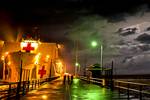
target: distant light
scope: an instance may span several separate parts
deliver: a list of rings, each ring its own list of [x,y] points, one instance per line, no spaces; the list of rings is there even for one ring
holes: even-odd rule
[[[10,61],[6,64],[10,65],[12,63]]]
[[[46,95],[42,95],[42,99],[47,99],[47,96]]]
[[[4,60],[5,59],[3,55],[1,58],[1,60]]]
[[[47,55],[46,58],[49,58],[51,56]]]
[[[79,63],[77,62],[76,61],[75,66],[79,66]]]
[[[39,53],[35,56],[34,63],[34,64],[38,64],[41,56],[41,53]]]
[[[9,53],[10,52],[5,52],[5,56],[7,56]]]
[[[58,46],[59,50],[61,47],[61,45],[59,43]]]

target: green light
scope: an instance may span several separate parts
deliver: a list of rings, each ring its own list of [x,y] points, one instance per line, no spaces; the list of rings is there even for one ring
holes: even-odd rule
[[[94,48],[95,47],[97,46],[97,42],[96,41],[92,41],[91,44]]]
[[[79,66],[79,63],[77,62],[76,61],[75,66]]]

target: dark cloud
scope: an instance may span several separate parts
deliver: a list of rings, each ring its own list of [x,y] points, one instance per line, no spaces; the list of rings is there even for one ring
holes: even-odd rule
[[[137,46],[143,51],[149,51],[150,50],[150,46],[148,45],[144,45],[142,46]]]
[[[128,29],[119,28],[117,32],[118,33],[123,36],[126,36],[131,35],[136,33],[137,28],[126,28]]]
[[[149,35],[146,33],[145,33],[141,35],[136,38],[135,40],[139,41],[143,43],[150,43],[150,35]]]
[[[127,13],[131,13],[139,11],[139,6],[144,4],[143,0],[135,0],[137,1],[125,0],[120,1],[118,0],[113,0],[112,2],[109,0],[46,0],[42,1],[34,0],[25,0],[19,1],[21,0],[15,0],[11,1],[6,0],[5,2],[1,1],[0,2],[0,6],[5,10],[12,14],[12,15],[17,22],[20,23],[26,23],[30,21],[30,25],[32,23],[37,23],[41,21],[42,22],[47,19],[51,17],[51,16],[55,16],[57,14],[62,14],[66,13],[70,15],[71,14],[100,14],[101,16],[105,16],[109,17],[110,15],[110,21],[117,21],[124,20],[123,15],[121,14]],[[113,17],[114,16],[116,17]]]
[[[131,31],[126,31],[128,32],[120,33],[120,35],[125,36],[135,34],[135,32]]]

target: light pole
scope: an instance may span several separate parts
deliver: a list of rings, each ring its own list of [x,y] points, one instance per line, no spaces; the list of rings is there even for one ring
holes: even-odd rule
[[[80,73],[80,65],[77,61],[75,64],[75,76],[78,76]]]
[[[22,53],[23,52],[19,51],[20,59],[20,75],[18,84],[17,89],[17,94],[16,98],[20,97],[19,93],[21,88],[22,76]]]
[[[3,80],[5,80],[5,57],[3,56],[2,55],[1,59],[3,62]]]
[[[100,65],[103,71],[103,47],[101,43],[100,45]],[[92,47],[97,47],[98,45],[99,44],[95,41],[92,41],[91,43]]]
[[[6,80],[7,79],[6,72],[6,59],[9,53],[7,52],[5,52],[4,56],[1,57],[1,59],[3,62],[3,80]],[[8,73],[7,72],[7,74],[8,74]]]
[[[101,57],[100,59],[102,71],[103,71],[103,47],[104,46],[100,45]]]
[[[78,66],[79,68],[78,57],[78,42],[79,41],[75,40],[75,45],[74,43],[75,51],[75,76],[77,76],[78,72],[78,68],[79,70]]]

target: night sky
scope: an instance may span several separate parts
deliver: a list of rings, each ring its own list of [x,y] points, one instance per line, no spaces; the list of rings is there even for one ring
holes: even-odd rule
[[[14,34],[20,28],[25,32],[29,32],[31,33],[32,28],[35,26],[39,27],[41,38],[45,41],[60,41],[61,37],[61,40],[65,40],[62,34],[65,33],[69,26],[71,24],[75,21],[81,16],[85,16],[97,14],[101,16],[105,17],[109,19],[109,21],[118,21],[123,20],[124,16],[120,16],[118,17],[119,14],[127,13],[132,14],[136,13],[140,8],[138,7],[146,3],[148,3],[148,0],[138,0],[134,1],[128,0],[114,0],[110,2],[110,0],[46,0],[42,1],[38,0],[10,0],[1,0],[0,3],[0,21],[3,27],[4,23],[7,27],[9,27],[13,33]],[[47,34],[51,34],[51,37],[47,37]],[[0,29],[3,31],[3,28]]]
[[[4,35],[0,37],[1,39],[9,41],[16,40],[17,35],[19,32],[28,33],[32,34],[32,31],[34,27],[38,27],[38,32],[42,41],[57,42],[72,42],[67,38],[66,37],[65,33],[66,35],[69,31],[67,30],[70,30],[70,26],[80,18],[84,16],[96,15],[101,16],[107,19],[111,22],[121,21],[124,20],[124,13],[127,13],[131,15],[136,13],[141,9],[143,9],[140,7],[146,4],[149,9],[148,0],[138,0],[134,1],[128,0],[114,0],[110,2],[110,0],[46,0],[42,1],[36,0],[10,0],[1,0],[0,3],[0,26],[2,26],[0,29],[0,34]],[[11,36],[11,40],[6,38],[9,38],[4,34],[8,34]]]
[[[79,59],[82,64],[81,65],[85,65],[81,62],[87,62],[86,65],[96,62],[98,57],[94,56],[96,51],[91,52],[91,49],[89,49],[89,42],[93,39],[101,40],[105,46],[105,51],[104,55],[106,56],[105,60],[110,62],[112,59],[120,59],[117,64],[123,66],[123,68],[120,72],[125,69],[128,69],[128,66],[131,66],[131,62],[121,65],[122,63],[127,61],[127,59],[133,60],[137,54],[137,49],[144,50],[139,52],[141,58],[141,54],[145,53],[145,49],[140,49],[144,47],[132,48],[125,48],[125,50],[133,51],[133,53],[128,54],[130,56],[123,56],[128,55],[121,49],[115,48],[114,50],[110,50],[110,45],[120,45],[121,43],[127,45],[129,41],[134,44],[138,41],[140,43],[144,43],[149,46],[149,38],[145,39],[146,36],[139,36],[138,38],[131,40],[130,38],[118,35],[116,32],[120,27],[124,27],[144,22],[150,21],[150,4],[149,0],[10,0],[0,0],[0,39],[8,41],[16,41],[17,34],[21,32],[29,34],[34,35],[33,31],[34,27],[38,27],[37,31],[42,41],[49,42],[56,42],[65,44],[66,48],[67,48],[70,55],[66,55],[69,57],[74,55],[74,41],[78,40],[79,52]],[[143,63],[138,64],[136,63],[132,64],[134,69],[135,65],[145,66],[144,69],[147,69],[148,61]],[[146,73],[145,70],[140,71],[135,71],[135,73]],[[139,68],[135,68],[135,70],[142,70]],[[89,57],[94,59],[84,59]],[[146,72],[149,73],[150,69]],[[125,71],[125,73],[129,70]]]

